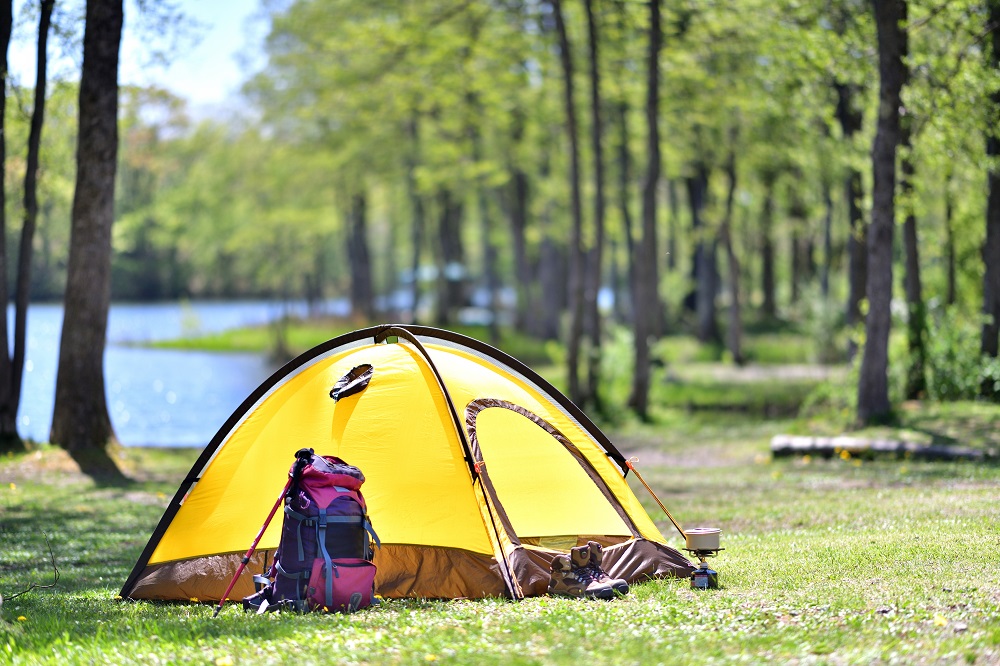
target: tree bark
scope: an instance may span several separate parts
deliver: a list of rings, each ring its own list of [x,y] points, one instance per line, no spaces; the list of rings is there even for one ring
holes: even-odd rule
[[[582,240],[582,212],[580,162],[578,139],[578,127],[575,109],[572,54],[567,30],[563,14],[561,0],[550,0],[554,15],[559,43],[559,51],[564,83],[564,111],[566,118],[566,130],[570,153],[570,175],[572,227],[569,256],[570,263],[569,288],[569,329],[567,343],[567,378],[569,397],[575,404],[580,405],[584,397],[579,378],[579,368],[580,352],[583,333],[584,255]]]
[[[667,187],[669,202],[669,217],[667,247],[666,267],[669,273],[677,269],[677,240],[678,230],[680,226],[680,203],[676,179],[668,179],[667,183]]]
[[[456,318],[458,309],[465,304],[466,294],[466,285],[464,255],[464,248],[461,235],[461,224],[463,213],[463,204],[456,199],[449,188],[445,187],[438,191],[439,224],[438,235],[440,252],[438,270],[438,292],[436,322],[439,326],[446,327],[452,325]]]
[[[9,347],[8,334],[8,317],[6,303],[8,288],[6,248],[6,195],[4,187],[0,187],[0,294],[3,294],[3,306],[0,310],[0,342],[2,349],[0,356],[0,451],[23,451],[23,443],[18,434],[16,424],[17,406],[12,394],[12,389],[14,382],[14,368],[8,352]],[[12,0],[0,2],[0,83],[4,86],[0,93],[0,174],[6,173],[6,125],[5,120],[6,98],[6,87],[8,67],[8,51],[12,28],[13,14]]]
[[[686,179],[689,203],[691,211],[693,235],[696,239],[693,266],[693,274],[695,285],[692,297],[694,310],[696,314],[696,336],[702,343],[715,344],[722,342],[716,314],[716,297],[719,285],[719,274],[716,256],[717,244],[715,236],[709,237],[703,217],[708,193],[708,171],[704,164],[699,163],[695,167],[695,175]]]
[[[647,65],[647,92],[645,110],[647,126],[647,166],[642,188],[642,240],[636,245],[636,292],[634,298],[634,330],[635,364],[629,405],[642,420],[649,419],[649,392],[651,377],[650,337],[659,319],[659,310],[656,227],[657,211],[657,188],[660,176],[661,160],[658,123],[659,109],[659,56],[662,45],[661,0],[650,0],[650,26]]]
[[[350,200],[348,240],[347,251],[351,277],[350,294],[352,317],[370,323],[375,320],[374,292],[371,257],[367,236],[367,197],[363,191],[356,191],[351,196]]]
[[[983,280],[983,314],[985,319],[981,332],[981,353],[991,357],[997,357],[1000,344],[1000,170],[995,165],[1000,155],[1000,131],[997,120],[1000,115],[1000,91],[995,91],[990,95],[991,119],[986,141],[986,152],[992,163],[987,175],[988,193],[986,216],[986,237],[982,252],[985,270]],[[1000,0],[988,0],[988,19],[991,30],[991,48],[989,52],[989,66],[995,72],[1000,72]],[[984,383],[982,393],[992,395],[992,390]]]
[[[809,273],[806,248],[806,242],[803,235],[808,236],[808,223],[806,207],[799,190],[795,188],[791,193],[791,204],[788,214],[792,229],[790,236],[790,254],[791,264],[790,287],[790,304],[798,303],[801,293],[801,288]],[[803,179],[801,173],[795,173],[794,178],[796,188],[802,183]]]
[[[418,190],[415,174],[419,156],[420,145],[419,140],[419,117],[413,112],[407,124],[407,130],[411,144],[407,162],[406,185],[411,208],[411,269],[412,279],[410,299],[411,305],[411,323],[418,324],[419,308],[421,295],[420,274],[420,265],[426,222],[426,217],[423,197]]]
[[[634,301],[636,290],[636,277],[635,260],[636,254],[632,219],[630,207],[631,158],[628,143],[628,129],[627,118],[628,108],[626,100],[622,100],[616,105],[619,134],[617,153],[618,173],[618,206],[622,218],[623,234],[627,259],[626,278],[628,287],[627,300],[627,307],[623,308],[624,312],[623,322],[634,323]]]
[[[823,263],[821,268],[820,281],[821,294],[825,302],[829,295],[829,289],[830,283],[829,279],[832,266],[832,251],[833,200],[830,183],[824,182],[823,187],[824,209],[823,232]]]
[[[77,142],[77,173],[71,217],[71,241],[68,262],[64,317],[60,346],[54,409],[50,440],[66,449],[86,474],[117,480],[124,479],[110,452],[116,441],[107,407],[103,365],[110,297],[111,233],[114,217],[114,198],[118,140],[118,62],[123,20],[123,0],[87,0],[79,98],[79,130]]]
[[[765,189],[761,215],[761,285],[763,297],[762,312],[765,317],[772,319],[777,317],[776,294],[776,284],[774,270],[775,254],[773,236],[774,210],[774,194],[775,178],[766,173],[763,179]]]
[[[913,200],[913,179],[916,171],[909,151],[912,149],[909,127],[903,126],[901,139],[904,150],[904,154],[901,162],[901,190],[906,211],[903,233],[905,263],[904,286],[908,311],[907,324],[907,337],[909,354],[905,392],[906,399],[911,400],[918,399],[924,396],[927,390],[926,375],[926,309],[922,296],[916,217]],[[907,118],[903,121],[907,126],[911,120]]]
[[[946,175],[944,197],[945,201],[944,220],[946,237],[945,242],[946,277],[946,291],[945,302],[947,306],[955,305],[957,301],[956,259],[954,229],[954,196],[952,192],[951,182],[952,178],[951,168],[949,167]]]
[[[732,238],[732,222],[734,201],[737,181],[735,146],[731,145],[725,168],[729,180],[724,213],[719,236],[726,253],[730,298],[730,302],[727,333],[727,345],[735,364],[742,366],[746,362],[742,350],[742,323],[740,293],[740,265],[735,250]],[[735,144],[735,135],[731,140]]]
[[[605,209],[603,139],[603,127],[601,113],[602,102],[600,80],[598,24],[593,9],[593,0],[584,0],[588,29],[591,111],[591,141],[594,165],[594,244],[588,254],[584,294],[586,328],[590,337],[587,362],[587,381],[582,402],[595,408],[599,413],[602,409],[599,390],[600,380],[602,323],[598,303],[603,271],[603,251],[605,231]]]
[[[530,286],[534,281],[529,261],[526,235],[528,220],[529,179],[526,173],[518,167],[512,167],[510,173],[511,177],[508,189],[510,205],[509,214],[514,260],[517,301],[515,313],[515,329],[523,333],[530,330],[529,321],[531,317],[533,296]]]
[[[845,312],[845,322],[848,328],[853,328],[862,318],[860,305],[865,293],[867,278],[867,230],[861,206],[863,196],[862,175],[855,167],[849,167],[844,183],[845,198],[848,207],[849,231],[847,242],[848,266],[848,295]],[[862,127],[862,114],[856,105],[857,91],[855,86],[838,82],[834,85],[838,96],[836,114],[846,143],[850,143],[853,137]],[[849,343],[848,354],[852,360],[857,350],[857,346],[852,337]]]
[[[895,216],[896,154],[900,139],[900,120],[901,90],[906,76],[903,55],[905,47],[904,26],[907,12],[905,0],[872,0],[878,40],[880,90],[878,120],[872,152],[873,186],[872,218],[868,239],[868,280],[866,292],[869,305],[866,321],[866,340],[859,374],[857,415],[859,423],[870,423],[883,420],[892,413],[888,390],[888,343],[891,324],[892,270],[892,251]]]
[[[36,66],[36,78],[32,116],[29,135],[24,186],[24,220],[22,228],[18,258],[18,269],[16,282],[14,338],[10,392],[11,412],[16,416],[20,403],[26,354],[27,318],[30,295],[34,237],[37,226],[38,211],[37,182],[40,148],[45,116],[47,72],[47,43],[55,0],[42,0],[39,19]]]

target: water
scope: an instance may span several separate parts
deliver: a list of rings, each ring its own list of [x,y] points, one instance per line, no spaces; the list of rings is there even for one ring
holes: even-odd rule
[[[134,345],[141,342],[201,334],[270,322],[286,313],[305,314],[305,303],[247,302],[113,304],[109,313],[108,340],[104,361],[108,409],[117,438],[126,446],[205,446],[241,402],[276,369],[262,355],[152,349]],[[23,438],[47,442],[51,425],[63,306],[42,304],[29,307],[27,348],[21,406],[18,415],[18,430]],[[326,303],[325,312],[340,313],[341,302]],[[8,311],[9,322],[13,321],[12,307]]]

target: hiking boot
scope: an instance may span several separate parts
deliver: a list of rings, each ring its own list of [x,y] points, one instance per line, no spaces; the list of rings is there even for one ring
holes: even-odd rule
[[[603,556],[603,547],[597,542],[589,540],[588,545],[590,553],[590,558],[587,566],[591,571],[594,579],[602,583],[610,584],[615,593],[624,595],[628,593],[629,589],[629,585],[624,579],[616,578],[611,578],[601,567]]]
[[[608,599],[613,597],[614,592],[611,587],[595,581],[589,569],[575,566],[576,558],[572,555],[556,555],[551,565],[551,574],[548,589],[549,593],[555,595],[578,597],[594,597]]]

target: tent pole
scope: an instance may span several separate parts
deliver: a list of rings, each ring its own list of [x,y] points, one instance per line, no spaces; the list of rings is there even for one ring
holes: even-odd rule
[[[240,564],[226,591],[220,599],[219,604],[213,614],[213,618],[217,617],[236,582],[248,563],[262,537],[282,502],[292,489],[292,496],[298,492],[298,484],[305,468],[312,460],[314,453],[313,448],[301,448],[296,453],[296,460],[289,473],[289,478],[282,491],[249,549],[242,559]]]
[[[294,479],[290,477],[249,549],[242,559],[240,564],[226,591],[219,600],[219,604],[216,608],[213,614],[213,618],[217,617],[240,575],[244,570],[278,508],[281,504]]]
[[[645,481],[633,464],[639,460],[634,457],[626,461],[627,467],[633,471],[639,480],[667,516],[682,537],[687,538],[684,531],[665,506],[659,499],[648,484]]]

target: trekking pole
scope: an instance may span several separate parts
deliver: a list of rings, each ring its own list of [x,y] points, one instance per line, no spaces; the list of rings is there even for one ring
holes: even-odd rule
[[[301,449],[296,454],[296,462],[285,485],[257,535],[241,562],[227,589],[220,599],[219,603],[213,614],[213,618],[217,617],[240,575],[244,570],[274,516],[293,484],[297,482],[305,466],[310,460],[313,453],[313,449]]]
[[[633,463],[638,462],[638,458],[634,457],[626,461],[627,467],[633,471],[639,480],[667,516],[679,533],[686,539],[687,535],[678,523],[659,499],[635,467]]]

